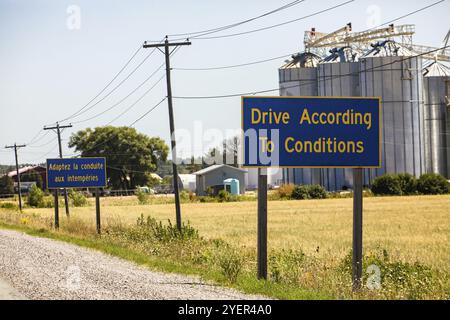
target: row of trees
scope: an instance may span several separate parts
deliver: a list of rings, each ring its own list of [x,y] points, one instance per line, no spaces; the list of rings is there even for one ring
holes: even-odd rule
[[[151,137],[138,132],[134,128],[124,127],[105,126],[81,130],[72,135],[69,141],[69,147],[73,148],[83,157],[107,157],[107,172],[109,188],[126,190],[134,189],[138,186],[148,185],[153,186],[156,182],[150,173],[156,172],[163,176],[171,176],[171,163],[167,159],[169,149],[164,140],[158,137]],[[224,141],[222,146],[209,150],[204,156],[197,159],[188,159],[180,165],[180,173],[191,173],[215,163],[221,163],[225,155],[229,158],[235,159],[230,165],[237,166],[238,138],[232,138]],[[14,193],[13,182],[9,177],[3,176],[0,181],[0,194],[9,194]],[[21,174],[21,181],[28,182],[35,182],[38,187],[43,189],[43,182],[41,176],[37,174]]]

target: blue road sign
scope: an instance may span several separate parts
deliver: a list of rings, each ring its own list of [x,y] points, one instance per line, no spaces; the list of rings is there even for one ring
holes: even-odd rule
[[[380,98],[360,97],[242,97],[243,161],[245,167],[320,167],[337,168],[341,167],[356,168],[377,168],[381,166],[380,140],[381,136],[381,107]]]
[[[49,189],[64,188],[77,188],[100,187],[106,187],[106,159],[101,157],[99,158],[85,158],[47,159],[47,185]]]

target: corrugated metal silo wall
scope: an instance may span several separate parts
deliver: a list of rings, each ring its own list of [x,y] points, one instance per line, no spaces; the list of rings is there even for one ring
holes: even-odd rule
[[[310,67],[308,68],[295,68],[281,69],[279,70],[280,92],[280,96],[318,96],[317,77],[317,68]],[[320,169],[304,169],[300,168],[298,169],[283,169],[283,179],[284,183],[303,184],[321,184],[320,175]]]
[[[382,144],[382,168],[365,170],[365,181],[369,184],[377,176],[387,173],[408,173],[418,176],[425,171],[424,120],[424,114],[422,96],[422,81],[421,66],[422,62],[419,57],[405,59],[404,57],[373,57],[360,60],[360,84],[362,96],[379,96],[382,100],[383,117]]]
[[[340,96],[345,97],[360,96],[359,75],[359,62],[342,62],[340,63],[323,63],[318,66],[318,90],[319,96]],[[352,188],[353,184],[353,169],[339,169],[326,168],[320,169],[321,173],[321,183],[328,191],[334,191]]]
[[[447,178],[450,179],[450,103],[446,108],[447,115],[446,120],[447,118],[446,125],[446,132],[445,130],[446,136],[446,144],[447,164]],[[446,103],[450,102],[450,78],[446,83],[446,95],[447,99]]]
[[[447,94],[447,87],[450,80],[450,77],[424,77],[424,123],[425,145],[425,164],[427,173],[438,173],[450,179],[448,156],[446,150],[450,143],[450,139],[447,138],[448,130],[450,130],[447,126],[447,109],[445,97]]]

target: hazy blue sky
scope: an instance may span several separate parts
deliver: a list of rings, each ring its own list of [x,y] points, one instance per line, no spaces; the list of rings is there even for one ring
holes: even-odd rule
[[[166,34],[189,32],[221,26],[245,19],[286,4],[289,0],[279,1],[257,0],[246,1],[178,0],[153,1],[97,0],[72,1],[40,0],[32,1],[0,0],[0,145],[29,142],[42,127],[72,114],[99,92],[144,40],[159,40]],[[243,36],[213,40],[193,40],[191,47],[182,47],[172,59],[172,67],[207,67],[242,63],[279,56],[303,50],[303,32],[315,26],[320,31],[332,31],[352,21],[354,31],[367,29],[377,22],[385,22],[436,1],[403,1],[358,0],[345,6],[312,18],[265,31]],[[214,71],[173,71],[173,93],[177,96],[229,94],[276,88],[278,84],[277,68],[284,62],[280,60],[243,68]],[[229,98],[217,100],[174,100],[176,126],[192,131],[194,121],[201,121],[204,128],[240,128],[240,98]],[[449,28],[450,0],[398,22],[396,24],[416,24],[415,42],[438,47]],[[83,120],[106,109],[125,96],[163,62],[163,55],[156,51],[122,87],[90,111],[70,121]],[[265,26],[297,18],[345,1],[343,0],[317,1],[307,0],[297,6],[257,21],[224,32],[238,32]],[[169,139],[167,104],[163,104],[135,126],[138,130],[149,135]],[[123,111],[163,74],[162,70],[150,82],[116,108],[93,120],[78,124],[63,133],[64,145],[72,132],[88,127],[104,125]],[[50,132],[31,147],[20,150],[20,162],[44,162],[46,157],[55,157],[57,153],[56,141],[46,144],[56,136]],[[165,96],[165,84],[163,80],[150,94],[114,124],[127,126]],[[14,163],[13,153],[2,149],[0,153],[0,164]],[[141,51],[123,75],[127,74],[150,51]],[[80,25],[76,19],[73,8],[80,10]],[[74,153],[65,147],[65,154]]]

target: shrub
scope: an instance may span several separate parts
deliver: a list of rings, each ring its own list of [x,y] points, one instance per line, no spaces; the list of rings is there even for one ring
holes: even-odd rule
[[[403,195],[410,195],[417,194],[417,179],[412,175],[408,173],[401,173],[403,174],[398,174],[399,181],[400,183],[400,187]]]
[[[233,248],[227,247],[219,253],[218,260],[218,264],[220,268],[222,273],[226,278],[229,282],[234,283],[236,282],[239,275],[243,267],[243,258],[239,252]]]
[[[387,298],[395,298],[402,296],[408,299],[423,299],[429,292],[431,288],[440,288],[442,285],[439,280],[440,276],[433,270],[429,267],[418,262],[412,263],[400,261],[393,261],[386,250],[378,250],[364,255],[363,262],[363,270],[367,270],[362,275],[362,282],[366,284],[374,280],[373,273],[369,272],[369,267],[376,267],[379,271],[379,290],[383,291],[383,296]],[[352,254],[351,252],[342,260],[341,265],[347,274],[350,275],[352,268]]]
[[[312,199],[323,199],[327,198],[328,195],[326,190],[323,186],[319,185],[311,185],[308,187],[309,197]]]
[[[272,252],[269,256],[269,263],[270,279],[275,282],[293,283],[297,283],[298,280],[301,274],[306,261],[306,257],[304,253],[300,250],[296,251],[292,250],[286,250],[282,249],[284,250]]]
[[[231,200],[232,196],[228,191],[224,190],[220,190],[218,194],[219,201],[222,202],[227,202]]]
[[[328,194],[326,190],[323,186],[319,185],[297,185],[292,192],[291,197],[293,199],[301,200],[306,199],[324,199],[328,197]]]
[[[188,191],[186,190],[181,190],[180,194],[178,195],[180,195],[180,199],[185,201],[189,201],[190,199],[190,195]]]
[[[293,199],[299,200],[310,199],[309,189],[308,186],[304,185],[296,185],[293,190],[291,196],[292,200]]]
[[[400,180],[398,176],[393,174],[386,174],[379,177],[375,178],[372,184],[371,191],[376,195],[400,195],[402,194],[402,190]]]
[[[12,178],[7,175],[5,175],[0,178],[0,194],[14,194],[14,183]]]
[[[138,188],[136,192],[136,195],[138,199],[139,204],[143,205],[148,204],[149,200],[149,194],[143,191],[142,189]]]
[[[183,223],[181,227],[181,233],[178,229],[176,225],[172,225],[171,221],[168,219],[168,225],[163,225],[162,222],[159,222],[155,219],[149,216],[148,216],[146,220],[143,215],[137,220],[137,226],[139,230],[141,235],[145,238],[152,238],[157,240],[161,242],[170,242],[174,240],[185,240],[200,239],[198,231],[190,225],[189,222],[187,224]]]
[[[72,189],[69,189],[68,194],[69,198],[72,202],[72,205],[75,207],[82,207],[87,205],[87,200],[85,196],[80,192],[78,192]]]
[[[291,184],[284,184],[280,186],[277,191],[278,194],[281,199],[288,199],[290,198],[295,187],[295,185]]]
[[[27,203],[31,206],[40,208],[45,207],[44,194],[44,192],[39,188],[35,185],[33,185],[30,190],[28,197]]]
[[[15,210],[18,210],[19,208],[17,204],[12,202],[0,202],[0,208]]]
[[[417,189],[420,193],[428,195],[437,194],[446,194],[450,193],[450,183],[446,179],[446,178],[438,174],[428,173],[429,174],[424,174],[419,177],[417,184]]]

